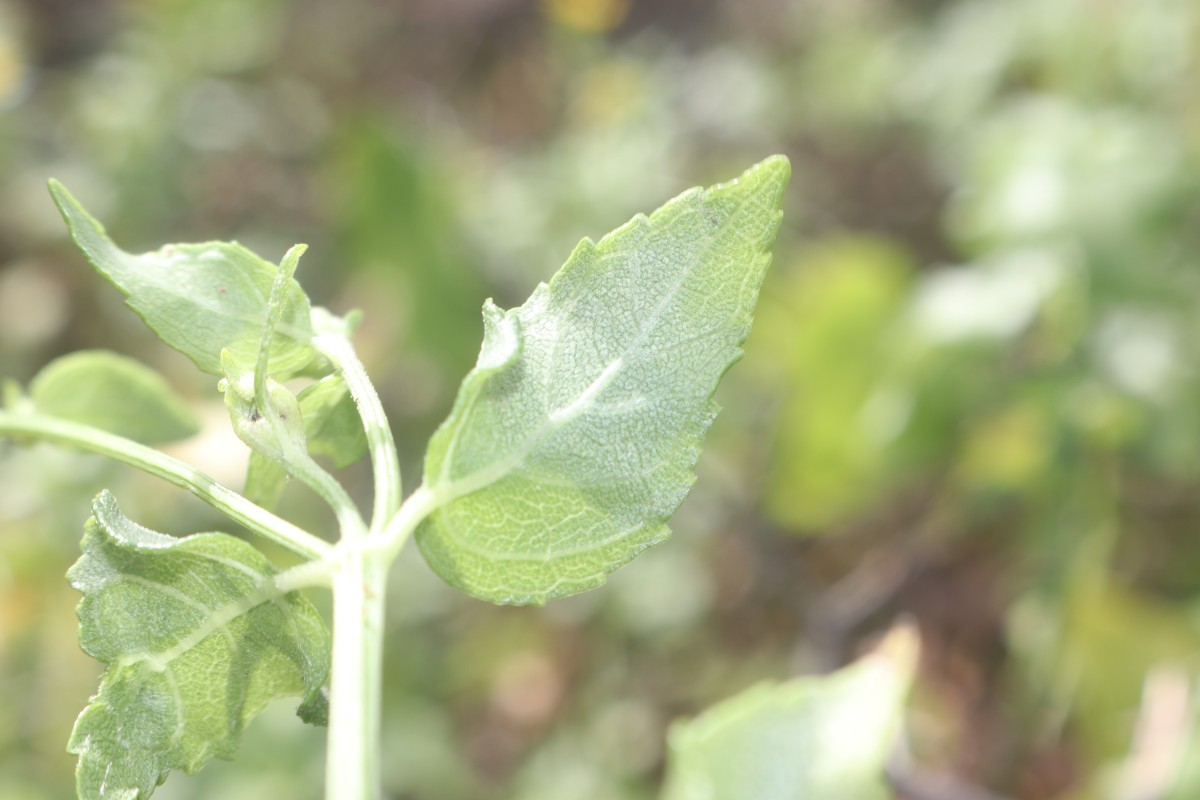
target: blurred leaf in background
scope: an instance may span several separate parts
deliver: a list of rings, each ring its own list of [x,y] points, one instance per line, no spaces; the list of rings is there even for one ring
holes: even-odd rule
[[[670,734],[670,759],[663,800],[731,800],[748,797],[776,800],[846,797],[866,799],[887,797],[884,779],[885,763],[892,749],[904,703],[916,663],[917,643],[912,629],[896,628],[872,655],[830,677],[797,679],[785,684],[756,686],[710,709],[696,719],[674,725]]]
[[[245,449],[229,436],[214,382],[156,343],[74,256],[43,186],[57,176],[134,252],[165,242],[237,238],[259,253],[310,243],[299,278],[322,306],[367,312],[357,337],[407,456],[407,485],[417,485],[418,454],[476,353],[482,299],[512,306],[555,270],[583,235],[597,236],[691,185],[710,184],[773,152],[787,153],[795,169],[775,259],[745,357],[719,396],[725,406],[672,539],[600,591],[534,611],[490,608],[449,592],[416,559],[405,558],[391,589],[386,703],[388,790],[396,798],[652,798],[658,795],[668,725],[762,681],[837,668],[901,613],[914,618],[924,647],[907,712],[911,777],[943,776],[1012,800],[1122,800],[1161,753],[1150,787],[1179,800],[1197,793],[1197,604],[1200,592],[1200,94],[1200,6],[1190,0],[925,0],[919,3],[825,0],[576,0],[373,3],[368,0],[0,0],[0,374],[25,384],[59,354],[97,347],[137,358],[165,376],[200,422],[200,434],[170,447],[235,486],[245,473]],[[0,797],[68,797],[72,771],[63,744],[97,676],[73,640],[75,595],[64,581],[92,495],[108,486],[139,521],[176,535],[222,527],[198,502],[89,457],[1,443],[0,472]],[[163,797],[311,797],[319,783],[321,735],[289,727],[273,707],[247,733],[243,759],[164,786]],[[318,530],[330,522],[300,488],[289,485],[279,501],[283,514]],[[343,473],[356,499],[370,500],[362,461]]]

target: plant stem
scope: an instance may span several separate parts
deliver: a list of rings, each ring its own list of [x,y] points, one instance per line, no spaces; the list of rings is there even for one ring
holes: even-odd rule
[[[402,494],[402,485],[398,456],[393,436],[379,397],[350,341],[338,333],[323,333],[314,337],[313,345],[334,364],[346,382],[363,422],[371,459],[374,478],[374,502],[370,531],[374,533],[382,529],[398,511]]]
[[[286,436],[280,436],[281,445],[286,461],[285,467],[289,473],[303,482],[316,492],[333,509],[342,536],[351,539],[360,537],[365,534],[367,527],[358,509],[342,485],[329,473],[322,468],[306,451],[293,446]],[[277,412],[273,408],[267,412],[273,423],[279,425]]]
[[[377,800],[381,795],[380,774],[381,698],[384,609],[387,574],[401,548],[421,521],[438,506],[438,498],[423,486],[407,499],[380,534],[356,541],[345,539],[335,547],[339,558],[333,562],[333,637],[329,727],[327,742],[326,800]]]
[[[298,266],[299,259],[307,250],[307,244],[295,244],[283,257],[275,276],[268,300],[268,311],[264,319],[253,377],[254,404],[258,411],[268,422],[283,456],[286,469],[316,492],[334,509],[342,537],[355,538],[365,535],[366,525],[352,500],[339,482],[312,459],[303,445],[298,443],[288,432],[279,410],[272,401],[269,388],[273,383],[269,376],[269,367],[271,343],[284,310],[286,289]]]
[[[92,427],[34,413],[0,411],[0,435],[26,436],[74,447],[106,456],[149,473],[187,490],[245,527],[307,558],[319,560],[333,553],[333,546],[255,504],[188,464],[137,442]]]
[[[346,555],[336,566],[333,578],[333,655],[330,688],[330,714],[327,738],[326,800],[378,800],[381,796],[380,761],[382,682],[382,661],[386,576],[390,562],[375,554],[347,549]]]
[[[378,546],[389,564],[394,560],[420,522],[442,504],[443,500],[422,484],[404,503],[380,534]]]

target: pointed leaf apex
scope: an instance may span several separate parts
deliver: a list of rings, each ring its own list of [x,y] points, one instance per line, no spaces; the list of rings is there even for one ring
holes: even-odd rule
[[[774,189],[774,204],[777,208],[781,203],[783,192],[790,181],[791,173],[791,165],[789,159],[782,155],[773,155],[749,168],[734,180],[715,186],[712,191],[718,192],[736,187],[740,190],[753,192]]]
[[[522,338],[520,322],[518,316],[503,311],[489,298],[483,306],[484,332],[484,340],[477,363],[477,368],[484,370],[498,369],[507,366],[518,358],[521,352]]]
[[[426,462],[426,487],[443,505],[416,530],[416,540],[430,565],[451,584],[492,602],[535,604],[600,585],[609,573],[669,534],[666,523],[691,487],[702,440],[718,409],[710,397],[724,371],[740,356],[781,216],[780,206],[790,169],[786,158],[774,156],[726,184],[688,190],[647,217],[640,215],[594,244],[585,238],[548,285],[540,285],[522,307],[503,312],[490,302],[484,307],[485,335],[477,367],[465,378],[450,416],[430,441]]]
[[[308,245],[304,243],[296,243],[284,255],[280,266],[284,271],[287,278],[293,276],[297,269],[299,260],[307,251]]]
[[[762,170],[768,177],[779,180],[786,181],[791,177],[791,166],[790,161],[787,156],[780,154],[775,154],[765,159],[757,165],[751,167],[749,171]]]
[[[227,347],[244,360],[258,354],[263,317],[267,312],[267,297],[280,269],[236,243],[213,242],[169,245],[143,255],[128,254],[109,239],[103,226],[57,181],[49,182],[50,194],[68,226],[70,237],[98,272],[125,296],[127,305],[167,344],[186,355],[204,372],[221,375],[220,350]],[[284,301],[270,356],[272,376],[288,378],[299,373],[324,374],[327,370],[311,347],[312,330],[310,302],[298,283],[289,277],[283,290]],[[302,249],[292,248],[293,267]]]
[[[48,180],[48,188],[52,198],[59,207],[62,208],[63,203],[68,202],[74,202],[74,198],[62,183],[53,177]]]

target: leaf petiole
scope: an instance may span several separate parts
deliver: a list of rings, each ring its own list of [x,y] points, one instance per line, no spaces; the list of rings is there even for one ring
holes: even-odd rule
[[[88,426],[62,420],[36,413],[0,411],[0,435],[29,436],[103,455],[161,478],[192,493],[246,528],[309,559],[325,559],[333,554],[334,546],[253,503],[218,482],[214,478],[184,462],[131,440]]]
[[[226,373],[225,388],[227,405],[237,434],[256,452],[278,463],[322,497],[334,510],[342,538],[353,539],[366,534],[366,524],[357,507],[341,484],[312,458],[307,451],[298,401],[289,390],[273,381],[269,375],[271,347],[276,327],[283,316],[287,290],[307,245],[298,244],[288,250],[276,272],[268,300],[253,373],[246,371],[227,349],[222,354],[222,363]]]
[[[389,564],[393,562],[418,525],[442,504],[446,501],[426,487],[422,485],[408,498],[404,501],[397,512],[388,522],[378,537],[377,547],[382,552],[385,562]]]
[[[392,432],[379,397],[351,343],[343,333],[328,330],[319,332],[313,338],[312,345],[332,363],[345,380],[362,419],[367,439],[374,480],[374,500],[370,533],[374,534],[388,525],[401,507],[402,486],[398,455]]]

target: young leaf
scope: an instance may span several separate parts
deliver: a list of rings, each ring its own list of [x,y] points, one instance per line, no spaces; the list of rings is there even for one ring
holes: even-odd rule
[[[915,666],[917,640],[912,628],[898,628],[886,638],[880,649],[854,665],[826,677],[802,678],[781,684],[762,684],[716,706],[691,721],[676,724],[670,732],[668,771],[662,800],[823,800],[831,798],[882,800],[891,796],[884,785],[884,766],[895,738]]]
[[[268,377],[265,387],[265,397],[279,416],[282,425],[277,429],[257,401],[255,389],[255,374],[241,365],[229,351],[222,353],[226,378],[218,386],[222,390],[235,435],[254,451],[273,461],[283,464],[289,463],[289,452],[305,452],[304,426],[297,398],[283,385]]]
[[[357,461],[366,453],[368,445],[362,421],[348,387],[340,376],[330,376],[305,388],[298,396],[309,452],[315,455],[323,455],[329,457],[337,468],[343,468]]]
[[[147,444],[177,440],[196,434],[199,426],[193,414],[160,375],[138,362],[112,352],[94,350],[77,352],[54,360],[36,375],[30,385],[30,398],[37,411],[67,420],[85,424]]]
[[[330,376],[307,387],[298,394],[297,398],[309,454],[329,456],[337,468],[344,468],[361,458],[367,450],[366,436],[355,404],[343,379],[338,376]],[[270,509],[276,506],[286,485],[287,472],[283,465],[255,451],[251,453],[243,494],[258,505]]]
[[[124,518],[110,494],[102,493],[94,502],[82,544],[84,556],[67,573],[72,585],[84,594],[78,609],[81,645],[86,652],[108,665],[98,693],[77,720],[68,749],[79,756],[77,786],[79,798],[123,798],[145,800],[174,768],[193,773],[214,757],[230,758],[247,723],[274,698],[299,695],[305,698],[298,713],[307,721],[321,721],[330,656],[329,635],[319,614],[299,593],[282,589],[274,581],[278,571],[251,546],[226,534],[206,533],[178,539],[150,531]]]
[[[703,436],[718,410],[711,396],[720,377],[740,355],[781,215],[780,206],[790,171],[787,159],[776,155],[729,183],[684,193],[647,218],[641,215],[597,243],[584,239],[549,285],[540,285],[524,306],[507,312],[485,305],[485,339],[477,366],[464,381],[451,414],[432,438],[426,456],[425,485],[439,507],[417,529],[417,542],[430,565],[451,584],[493,602],[534,603],[597,586],[608,573],[669,534],[665,523],[689,491]]]
[[[171,244],[153,252],[135,256],[119,249],[107,236],[104,229],[60,183],[51,180],[50,192],[69,228],[72,239],[96,269],[124,295],[128,304],[165,343],[187,356],[204,372],[222,376],[220,353],[228,348],[242,363],[254,363],[271,285],[278,268],[236,243]],[[273,376],[283,378],[311,369],[318,358],[310,344],[312,333],[310,301],[295,280],[289,278],[284,309],[271,350],[270,362]]]

